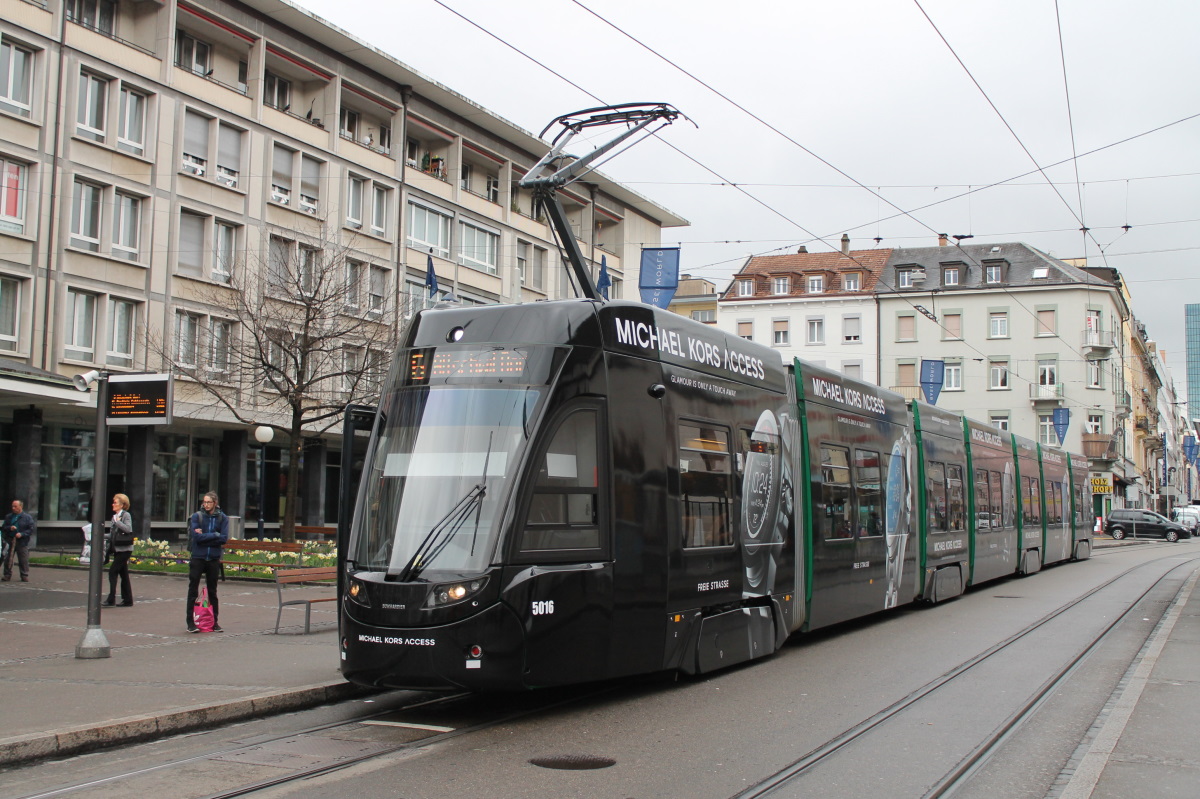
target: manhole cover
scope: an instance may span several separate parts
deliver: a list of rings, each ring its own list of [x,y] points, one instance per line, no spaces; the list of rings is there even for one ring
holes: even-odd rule
[[[529,761],[533,765],[545,768],[575,770],[599,769],[614,766],[616,761],[610,758],[588,755],[557,755],[534,758]]]

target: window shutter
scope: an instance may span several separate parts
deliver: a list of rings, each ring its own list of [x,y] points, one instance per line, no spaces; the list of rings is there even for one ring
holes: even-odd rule
[[[208,139],[209,119],[191,111],[186,111],[185,116],[184,143],[184,152],[202,160],[207,160],[208,152]]]
[[[275,144],[273,152],[273,164],[272,181],[274,185],[281,187],[290,191],[292,186],[292,173],[293,151]]]
[[[308,197],[314,198],[319,198],[320,194],[319,184],[320,176],[320,162],[307,156],[302,156],[301,163],[301,193]]]
[[[219,128],[217,164],[222,167],[234,173],[240,173],[241,155],[241,142],[242,132],[235,128],[222,124]]]

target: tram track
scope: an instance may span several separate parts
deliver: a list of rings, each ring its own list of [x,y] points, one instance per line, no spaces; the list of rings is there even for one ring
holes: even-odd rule
[[[836,754],[844,752],[870,733],[882,732],[886,726],[951,684],[993,660],[1005,651],[1134,573],[1177,555],[1171,555],[1131,567],[1047,614],[1001,641],[914,690],[904,697],[821,744],[759,782],[734,795],[730,799],[756,799],[784,794]],[[1121,613],[1097,632],[1086,645],[1048,678],[1009,716],[950,769],[923,794],[923,799],[936,799],[953,795],[1045,702],[1054,691],[1065,683],[1087,658],[1140,609],[1143,602],[1179,571],[1200,563],[1200,556],[1195,556],[1176,566],[1156,579]]]

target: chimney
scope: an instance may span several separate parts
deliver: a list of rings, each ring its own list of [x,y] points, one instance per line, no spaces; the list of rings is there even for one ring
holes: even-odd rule
[[[807,254],[808,252],[807,247],[804,245],[800,245],[797,250],[798,255],[799,254]]]
[[[841,239],[841,251],[844,255],[848,255],[850,251],[850,237],[844,233]]]
[[[948,245],[948,235],[941,232],[938,236],[938,247],[944,247]]]

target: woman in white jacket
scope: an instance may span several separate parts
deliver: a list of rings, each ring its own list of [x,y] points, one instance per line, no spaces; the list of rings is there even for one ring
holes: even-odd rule
[[[133,549],[134,537],[131,514],[129,513],[130,501],[127,495],[120,493],[114,495],[112,503],[113,513],[110,535],[113,554],[113,559],[109,571],[109,582],[110,590],[104,605],[115,606],[116,587],[119,576],[121,581],[122,606],[133,606],[133,597],[128,565]]]

